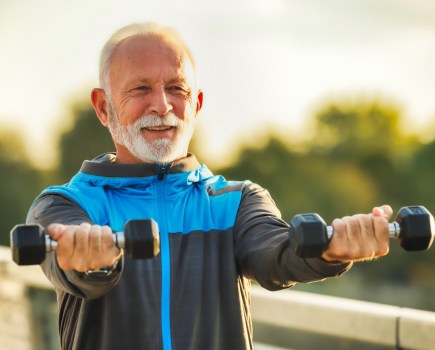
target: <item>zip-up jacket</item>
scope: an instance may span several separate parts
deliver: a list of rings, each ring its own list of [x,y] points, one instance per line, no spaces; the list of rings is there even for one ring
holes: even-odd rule
[[[338,275],[350,268],[350,264],[332,264],[320,259],[302,259],[293,254],[289,246],[288,227],[267,191],[259,186],[248,181],[238,182],[227,181],[221,176],[214,176],[206,166],[199,163],[193,155],[168,164],[143,164],[127,165],[115,164],[115,154],[105,154],[91,161],[85,161],[80,170],[66,185],[47,188],[33,203],[27,218],[27,223],[38,223],[46,227],[51,223],[78,224],[85,222],[109,226],[115,231],[122,231],[125,223],[131,219],[152,218],[158,223],[160,239],[160,254],[152,259],[134,260],[124,256],[113,273],[104,276],[60,270],[54,253],[48,253],[41,267],[55,288],[59,307],[59,327],[62,349],[80,350],[159,349],[169,350],[252,349],[252,328],[250,312],[250,282],[255,281],[268,290],[278,290],[290,287],[297,282],[311,282]]]

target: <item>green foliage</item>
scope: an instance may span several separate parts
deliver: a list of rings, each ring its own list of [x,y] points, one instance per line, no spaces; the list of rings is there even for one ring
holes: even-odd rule
[[[77,104],[73,109],[74,121],[72,129],[63,132],[60,139],[60,158],[58,170],[59,181],[64,182],[68,181],[80,168],[83,160],[91,159],[100,154],[115,150],[109,131],[103,127],[91,106],[85,106]]]
[[[400,114],[397,108],[389,106],[384,106],[377,102],[363,104],[359,103],[349,104],[335,104],[328,106],[323,110],[318,113],[317,118],[315,140],[313,140],[313,148],[323,146],[325,151],[343,159],[354,161],[358,159],[363,159],[374,154],[383,154],[388,157],[394,156],[397,151],[396,146],[403,142],[404,138],[401,134],[399,126]]]
[[[409,175],[412,171],[409,163],[414,151],[420,146],[414,137],[406,137],[398,126],[401,118],[398,109],[390,106],[384,106],[377,102],[366,103],[343,104],[337,103],[326,106],[315,117],[314,135],[305,147],[306,153],[293,152],[284,142],[272,137],[267,145],[262,149],[245,149],[241,151],[238,161],[227,169],[220,170],[230,178],[249,178],[268,188],[286,218],[291,217],[295,213],[307,211],[317,211],[328,220],[356,212],[368,212],[375,204],[390,203],[395,207],[409,201],[416,194],[409,190]]]
[[[0,211],[1,215],[0,226],[0,245],[9,245],[9,233],[12,227],[18,223],[23,223],[26,217],[27,211],[35,196],[38,194],[42,180],[41,174],[30,166],[26,159],[21,140],[16,133],[3,131],[0,135],[0,190],[1,194],[0,199]]]
[[[412,159],[412,163],[407,170],[407,176],[408,182],[407,184],[424,206],[425,204],[428,209],[435,211],[435,188],[434,184],[435,180],[435,163],[434,159],[435,151],[435,140],[430,143],[419,148]]]
[[[316,130],[311,147],[311,154],[322,154],[331,161],[336,160],[350,165],[367,174],[377,184],[379,196],[376,200],[380,203],[388,201],[394,205],[407,200],[410,194],[406,193],[407,181],[406,172],[409,171],[409,162],[416,148],[420,146],[415,137],[405,136],[399,126],[401,118],[398,108],[391,106],[386,106],[376,101],[371,103],[333,104],[320,111],[317,116]]]
[[[364,173],[346,163],[335,160],[330,160],[323,156],[297,153],[292,151],[281,141],[272,137],[263,149],[245,149],[241,151],[238,162],[227,168],[218,170],[229,179],[248,179],[268,189],[281,211],[283,218],[289,221],[296,214],[303,212],[319,212],[326,220],[336,217],[338,212],[340,216],[366,210],[371,207],[377,194],[376,184]]]

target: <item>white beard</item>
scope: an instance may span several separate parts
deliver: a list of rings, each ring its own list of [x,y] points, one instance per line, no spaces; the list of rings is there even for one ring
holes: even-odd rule
[[[126,147],[132,155],[145,162],[154,163],[167,163],[179,158],[185,156],[190,141],[193,135],[196,119],[192,118],[186,124],[173,113],[171,111],[163,117],[155,115],[144,115],[132,124],[124,126],[120,124],[118,113],[115,107],[109,101],[108,106],[108,126],[114,141]],[[163,125],[176,127],[176,136],[173,141],[169,139],[165,138],[158,139],[150,143],[147,142],[143,136],[141,129],[145,127],[155,127]]]

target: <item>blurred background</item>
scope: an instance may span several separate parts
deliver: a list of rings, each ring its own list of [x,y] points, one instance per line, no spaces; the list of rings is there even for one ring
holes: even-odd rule
[[[204,105],[191,150],[216,173],[221,173],[229,179],[249,179],[268,188],[286,220],[301,212],[318,212],[328,223],[334,218],[358,212],[369,212],[373,206],[389,202],[396,212],[402,206],[420,204],[435,212],[435,3],[430,0],[326,0],[322,1],[254,0],[207,2],[202,0],[166,1],[117,1],[1,0],[0,9],[0,245],[9,246],[9,231],[14,225],[25,221],[26,213],[33,200],[44,187],[68,181],[80,167],[82,161],[113,149],[109,133],[98,123],[89,100],[90,90],[98,84],[98,55],[107,38],[119,27],[138,21],[155,21],[174,26],[182,33],[196,57],[200,85],[204,92]],[[336,280],[294,287],[301,290],[435,311],[435,252],[406,253],[392,241],[391,254],[377,262],[358,264],[346,275]]]

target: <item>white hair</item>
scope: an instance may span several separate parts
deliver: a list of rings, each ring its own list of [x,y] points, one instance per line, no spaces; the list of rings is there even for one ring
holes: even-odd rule
[[[110,68],[113,55],[117,47],[125,40],[132,38],[152,38],[161,40],[161,41],[173,44],[182,49],[189,60],[195,72],[195,63],[191,52],[177,31],[173,27],[165,26],[152,22],[145,22],[143,23],[135,23],[124,27],[115,32],[109,39],[104,46],[101,52],[100,57],[99,73],[100,87],[105,90],[107,96],[110,98],[111,94],[110,85]]]

